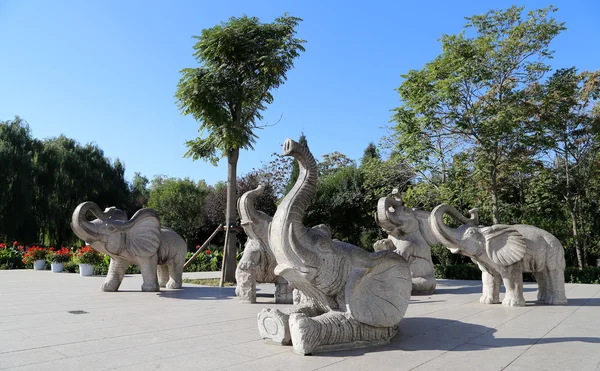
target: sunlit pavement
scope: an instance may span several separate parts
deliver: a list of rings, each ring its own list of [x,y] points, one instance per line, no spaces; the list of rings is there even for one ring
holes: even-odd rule
[[[273,285],[259,285],[259,304],[241,304],[237,302],[233,287],[217,288],[186,284],[183,290],[164,290],[159,293],[141,293],[140,288],[142,281],[140,275],[127,275],[118,293],[104,293],[99,290],[104,277],[81,277],[75,274],[27,270],[0,271],[0,369],[21,370],[210,370],[215,369],[238,370],[480,370],[600,370],[600,285],[567,284],[568,307],[535,305],[536,284],[525,284],[526,307],[514,308],[478,303],[482,285],[477,281],[439,280],[435,295],[413,297],[406,316],[400,325],[400,332],[388,346],[301,357],[293,353],[291,348],[266,344],[259,338],[256,322],[257,313],[264,307],[286,307],[273,304]],[[219,272],[185,274],[188,277],[219,277]]]

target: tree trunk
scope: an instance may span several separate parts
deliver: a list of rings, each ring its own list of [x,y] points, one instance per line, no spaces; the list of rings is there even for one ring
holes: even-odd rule
[[[237,249],[237,239],[235,227],[236,227],[237,215],[237,164],[239,156],[239,149],[234,149],[229,151],[227,159],[228,159],[228,174],[227,197],[226,222],[226,244],[224,248],[225,257],[223,278],[225,282],[235,282],[236,257]]]
[[[498,193],[497,184],[497,169],[495,166],[492,170],[491,175],[491,190],[492,210],[493,224],[499,224],[498,206],[497,191]]]
[[[579,269],[582,269],[584,266],[584,257],[580,240],[578,232],[578,227],[579,229],[578,222],[576,212],[576,202],[569,209],[572,221],[572,231],[577,259]]]

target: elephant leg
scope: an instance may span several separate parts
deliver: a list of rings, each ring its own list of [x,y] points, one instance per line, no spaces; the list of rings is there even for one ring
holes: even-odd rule
[[[169,279],[169,272],[168,274],[169,269],[168,269],[167,265],[157,265],[157,270],[159,286],[165,288]]]
[[[500,303],[499,297],[500,287],[502,280],[501,275],[489,273],[482,270],[482,283],[483,289],[482,295],[480,299],[480,303],[485,304],[496,304]]]
[[[324,351],[350,349],[389,343],[390,339],[397,334],[398,327],[375,327],[361,323],[351,318],[346,318],[346,313],[338,311],[331,311],[324,314],[312,318],[303,313],[297,313],[291,314],[289,320],[290,330],[294,352],[303,355],[311,354],[320,351]]]
[[[538,289],[537,300],[540,302],[546,303],[548,297],[551,284],[548,274],[547,269],[542,271],[533,273],[534,278],[535,278],[538,285]]]
[[[506,269],[508,270],[503,277],[503,281],[506,289],[506,293],[504,298],[502,304],[506,306],[525,306],[526,304],[523,294],[523,276],[521,267],[521,263],[517,263]]]
[[[289,285],[288,281],[281,277],[277,277],[275,284],[275,304],[293,304],[293,288]]]
[[[123,261],[119,259],[113,259],[111,258],[107,275],[105,282],[101,286],[102,291],[108,292],[112,292],[117,291],[124,277],[126,271],[129,265],[128,262]]]
[[[433,264],[425,259],[417,257],[410,262],[409,267],[411,272],[412,284],[412,295],[429,295],[433,293],[436,287],[436,283]]]
[[[168,270],[168,275],[169,279],[166,285],[166,288],[171,289],[182,289],[182,284],[183,264],[177,264],[174,262],[170,262],[172,263],[167,264]]]
[[[551,305],[564,305],[568,304],[568,300],[565,293],[564,271],[560,269],[554,269],[556,270],[547,271],[548,281],[549,282],[546,299],[545,303]]]
[[[256,287],[257,277],[264,276],[264,261],[261,257],[261,246],[259,242],[255,240],[250,240],[246,245],[243,255],[235,271],[237,285],[236,288],[236,294],[239,298],[240,302],[245,303],[256,303]]]
[[[159,287],[157,273],[157,264],[158,258],[156,254],[151,257],[146,259],[139,259],[139,265],[141,273],[143,279],[143,283],[141,289],[145,292],[155,292],[160,290]]]

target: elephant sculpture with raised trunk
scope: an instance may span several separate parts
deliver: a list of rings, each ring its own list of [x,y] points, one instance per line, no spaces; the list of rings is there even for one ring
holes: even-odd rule
[[[412,284],[407,260],[392,251],[368,252],[359,247],[333,240],[329,228],[323,224],[311,228],[305,227],[302,222],[305,211],[316,192],[317,178],[317,164],[308,148],[287,138],[283,146],[283,155],[292,156],[298,161],[300,170],[296,183],[277,208],[269,229],[268,239],[277,263],[275,274],[282,276],[295,288],[302,292],[302,302],[283,311],[276,309],[263,309],[258,316],[259,331],[263,338],[282,344],[291,343],[295,352],[303,355],[323,351],[361,347],[386,343],[397,333],[399,323],[404,316],[408,306]]]
[[[264,192],[264,186],[260,185],[255,189],[245,193],[238,199],[238,209],[242,226],[248,238],[245,245],[243,255],[236,269],[236,294],[242,303],[256,303],[256,283],[275,283],[275,302],[279,304],[292,304],[293,289],[289,286],[287,281],[282,277],[275,275],[274,271],[277,264],[275,257],[268,243],[268,232],[272,217],[261,211],[255,209],[254,200]]]

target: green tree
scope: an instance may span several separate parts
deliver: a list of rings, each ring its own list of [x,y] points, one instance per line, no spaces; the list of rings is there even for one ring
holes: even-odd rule
[[[550,67],[545,63],[553,54],[548,45],[565,27],[549,15],[557,10],[551,6],[531,11],[523,18],[523,8],[514,6],[506,10],[490,11],[482,15],[468,17],[464,32],[456,35],[442,35],[442,53],[422,69],[408,71],[398,90],[403,103],[396,111],[394,118],[398,147],[407,160],[418,169],[426,169],[439,152],[453,143],[460,143],[453,152],[469,152],[475,162],[475,174],[491,199],[493,223],[499,223],[499,179],[502,172],[519,161],[533,158],[541,147],[543,130],[535,119],[535,90]],[[446,176],[442,167],[442,179]]]
[[[6,241],[15,240],[24,242],[37,240],[36,201],[36,189],[34,180],[35,172],[34,159],[36,148],[39,144],[32,137],[28,124],[17,115],[14,120],[0,122],[0,240]]]
[[[261,23],[257,17],[233,17],[227,22],[203,31],[194,47],[194,56],[202,66],[198,68],[186,68],[181,71],[182,76],[175,95],[180,109],[184,115],[190,114],[200,122],[200,131],[205,135],[187,142],[189,149],[186,155],[195,159],[206,159],[215,164],[221,157],[227,157],[228,169],[228,187],[226,220],[228,237],[224,277],[225,281],[233,282],[235,273],[236,237],[234,228],[236,219],[236,170],[240,149],[251,149],[256,137],[257,121],[262,119],[261,113],[273,99],[272,90],[278,87],[285,81],[287,71],[293,67],[293,61],[304,49],[302,45],[305,41],[295,37],[297,26],[302,19],[286,15],[270,23]]]
[[[150,191],[148,188],[149,182],[148,178],[142,175],[138,172],[135,172],[132,182],[129,187],[129,198],[128,213],[130,216],[138,210],[146,206],[148,202],[150,195]]]
[[[598,193],[594,192],[600,177],[600,106],[597,101],[600,96],[600,71],[577,73],[575,68],[557,70],[539,89],[539,96],[542,103],[539,116],[540,122],[546,129],[546,134],[550,141],[551,154],[549,167],[554,169],[558,179],[557,189],[567,209],[571,222],[572,237],[579,267],[584,268],[586,261],[586,247],[585,231],[595,216],[585,212],[591,202],[595,204]]]
[[[205,199],[209,191],[208,187],[204,181],[194,182],[188,178],[182,179],[169,178],[162,176],[156,176],[152,181],[149,192],[148,207],[152,208],[157,211],[160,217],[162,225],[170,227],[182,236],[189,244],[199,239],[201,228],[205,223]]]

